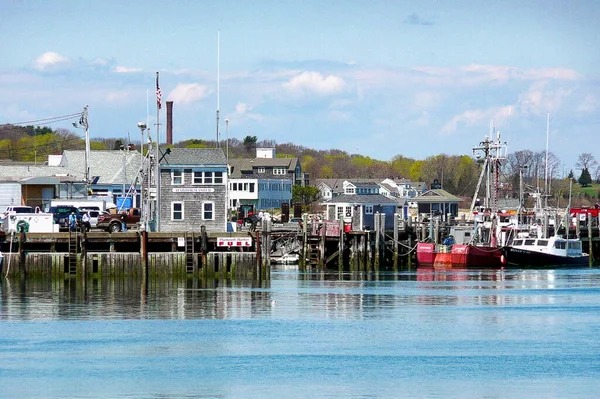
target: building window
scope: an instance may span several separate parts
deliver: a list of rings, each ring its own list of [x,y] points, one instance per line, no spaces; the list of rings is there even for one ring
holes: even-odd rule
[[[276,175],[285,175],[286,173],[286,169],[284,168],[278,167],[274,167],[273,170],[273,174]]]
[[[250,190],[248,190],[252,193],[254,193],[255,189],[255,183],[250,183]]]
[[[214,183],[217,184],[223,184],[223,172],[214,172]]]
[[[373,214],[373,205],[366,205],[364,206],[365,214]]]
[[[258,173],[265,173],[265,169],[264,167],[261,167],[257,168]]]
[[[202,206],[202,216],[203,220],[214,220],[214,203],[212,202],[204,202]]]
[[[171,205],[171,220],[175,221],[179,221],[184,220],[184,203],[182,202],[172,202]]]
[[[347,187],[345,190],[345,194],[355,194],[355,188],[353,187]]]
[[[203,182],[203,174],[204,173],[195,171],[194,173],[193,171],[193,184],[202,184]]]
[[[343,212],[344,208],[341,206],[337,206],[336,217],[337,221],[338,220],[343,217]]]
[[[351,217],[352,215],[352,207],[350,206],[346,206],[345,211],[345,216],[347,217]]]
[[[183,174],[182,170],[172,170],[172,176],[171,174],[172,180],[172,185],[182,185],[183,183]]]

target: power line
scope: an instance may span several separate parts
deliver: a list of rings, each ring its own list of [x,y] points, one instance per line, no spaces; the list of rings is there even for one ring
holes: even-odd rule
[[[7,123],[9,125],[24,125],[33,123],[38,122],[52,123],[73,118],[81,115],[81,111],[77,113],[71,114],[53,117],[39,119],[21,122],[17,122]],[[44,122],[47,121],[49,122]]]

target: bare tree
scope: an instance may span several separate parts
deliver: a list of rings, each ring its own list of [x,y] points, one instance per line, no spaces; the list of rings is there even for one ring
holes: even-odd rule
[[[592,168],[597,165],[597,161],[596,161],[594,156],[590,153],[583,153],[578,156],[578,161],[575,166],[580,169],[582,170],[587,169],[588,171]]]

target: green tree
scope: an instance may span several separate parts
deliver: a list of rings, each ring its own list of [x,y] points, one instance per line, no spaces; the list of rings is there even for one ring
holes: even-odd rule
[[[578,182],[581,186],[582,187],[587,187],[592,183],[592,179],[590,174],[587,168],[584,168],[578,180]]]
[[[257,140],[257,136],[246,136],[243,141],[243,145],[247,153],[251,153],[253,149],[257,148],[256,147]]]
[[[310,205],[311,203],[319,198],[320,192],[318,188],[311,186],[302,187],[304,186],[293,185],[292,190],[292,203],[300,203],[304,206]]]
[[[113,150],[120,150],[123,146],[123,141],[120,139],[116,139],[114,143]]]

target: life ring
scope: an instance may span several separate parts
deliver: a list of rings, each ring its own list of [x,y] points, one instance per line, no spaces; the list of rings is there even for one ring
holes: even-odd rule
[[[29,224],[28,222],[24,220],[20,220],[16,225],[16,232],[20,232],[27,233],[29,230]]]

